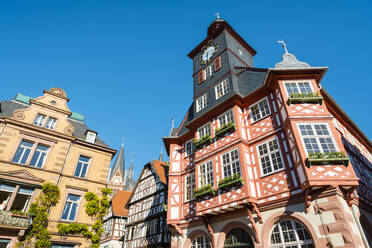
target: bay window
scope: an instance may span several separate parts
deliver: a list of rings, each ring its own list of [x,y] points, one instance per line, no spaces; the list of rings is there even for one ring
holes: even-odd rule
[[[239,156],[239,152],[238,148],[235,149],[226,153],[222,155],[222,159],[223,175],[224,178],[231,177],[236,174],[242,175],[241,174],[240,163]]]

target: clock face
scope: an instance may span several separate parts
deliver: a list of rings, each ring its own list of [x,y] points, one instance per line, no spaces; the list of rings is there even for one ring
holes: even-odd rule
[[[211,57],[216,53],[218,49],[218,45],[210,42],[204,49],[204,52],[201,54],[200,59],[200,64],[205,64],[210,61]]]

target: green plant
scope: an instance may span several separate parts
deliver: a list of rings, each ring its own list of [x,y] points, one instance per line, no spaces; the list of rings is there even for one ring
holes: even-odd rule
[[[307,164],[309,166],[311,166],[313,164],[335,163],[344,163],[346,167],[348,165],[349,159],[347,155],[342,152],[330,152],[322,153],[318,152],[308,153]]]
[[[194,143],[195,148],[197,149],[201,148],[204,145],[208,143],[212,142],[212,139],[210,135],[208,134],[205,135],[199,139],[195,140]]]
[[[47,229],[48,225],[48,220],[47,216],[49,211],[51,207],[55,206],[58,202],[60,198],[60,192],[58,186],[50,183],[44,183],[42,188],[42,192],[35,202],[30,205],[30,209],[28,213],[32,218],[32,224],[23,238],[23,240],[17,243],[17,247],[22,248],[26,248],[32,247],[33,242],[35,248],[47,248],[51,247],[50,234]]]
[[[215,193],[213,186],[211,184],[207,184],[209,185],[202,186],[198,188],[194,189],[194,196],[197,198],[205,195],[212,194],[214,195]]]
[[[28,214],[26,213],[21,210],[11,210],[12,214],[25,216]]]
[[[100,235],[104,232],[103,225],[102,221],[107,212],[110,205],[108,195],[112,194],[112,190],[109,188],[105,188],[101,190],[102,195],[101,200],[94,192],[88,192],[83,196],[87,202],[85,205],[85,211],[87,215],[95,219],[95,223],[89,228],[86,224],[80,224],[76,223],[64,224],[60,223],[57,225],[59,233],[63,235],[72,234],[80,234],[91,241],[90,248],[99,248],[100,239]]]
[[[232,130],[236,131],[234,130],[236,130],[236,126],[234,122],[229,122],[225,124],[215,130],[215,136],[218,137],[222,136],[223,135],[229,131]]]
[[[242,184],[243,184],[243,180],[240,174],[237,173],[233,175],[225,178],[220,181],[219,180],[218,186],[219,184],[219,189],[222,189],[227,187],[231,185],[236,185],[237,183]]]

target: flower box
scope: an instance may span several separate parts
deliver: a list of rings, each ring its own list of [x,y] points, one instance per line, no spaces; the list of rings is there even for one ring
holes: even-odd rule
[[[210,135],[208,134],[204,136],[199,139],[194,141],[194,147],[197,149],[199,149],[203,147],[203,146],[212,142],[212,139]]]
[[[292,93],[290,97],[288,99],[288,104],[299,103],[317,103],[322,104],[323,100],[323,97],[318,93],[308,92],[310,93]]]
[[[218,185],[219,190],[224,190],[230,187],[230,186],[237,185],[243,185],[244,183],[242,178],[240,174],[234,174],[233,176],[227,177],[220,181],[219,181]]]
[[[209,185],[203,186],[199,188],[194,189],[194,197],[198,199],[199,199],[205,196],[210,195],[215,195],[215,192],[213,186],[211,184],[207,184]]]
[[[0,225],[12,227],[14,228],[25,229],[29,228],[31,224],[31,219],[29,216],[22,214],[23,215],[17,214],[15,214],[9,211],[6,211],[0,210]]]
[[[222,137],[225,134],[231,131],[234,132],[236,130],[236,126],[234,122],[229,122],[225,124],[219,128],[215,130],[215,136],[218,138]]]
[[[348,165],[349,159],[347,155],[341,152],[331,152],[327,153],[309,153],[309,156],[306,161],[309,168],[312,165],[331,164],[339,164],[341,163],[345,165],[346,166]]]

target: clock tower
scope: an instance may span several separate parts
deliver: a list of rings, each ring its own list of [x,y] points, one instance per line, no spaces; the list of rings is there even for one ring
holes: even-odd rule
[[[242,87],[238,83],[238,75],[246,68],[254,68],[253,57],[257,52],[245,41],[241,37],[224,19],[217,19],[208,27],[207,37],[195,48],[187,55],[193,60],[193,93],[194,102],[192,118],[196,118],[223,102],[235,94],[241,91],[238,87]],[[222,83],[221,87],[215,87]],[[222,94],[224,97],[217,97]],[[216,91],[220,90],[221,94]]]

